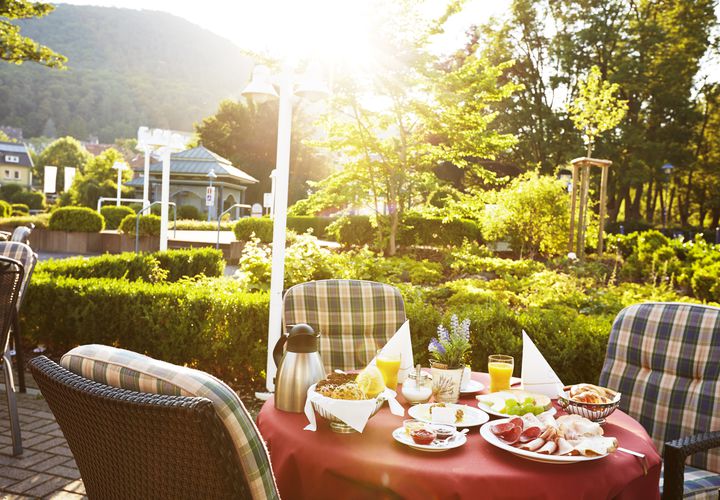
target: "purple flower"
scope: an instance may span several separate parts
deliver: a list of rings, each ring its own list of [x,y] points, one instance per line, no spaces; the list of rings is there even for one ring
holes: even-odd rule
[[[431,352],[435,352],[441,355],[445,355],[446,351],[445,347],[435,338],[433,338],[430,343],[427,349]]]
[[[442,325],[439,325],[437,329],[438,334],[438,338],[439,338],[441,342],[449,342],[450,340],[450,334],[448,330]]]

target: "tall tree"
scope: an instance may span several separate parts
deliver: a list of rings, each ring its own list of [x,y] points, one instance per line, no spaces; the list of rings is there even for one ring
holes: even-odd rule
[[[44,166],[69,167],[76,168],[78,172],[83,172],[86,163],[93,157],[82,145],[78,140],[72,137],[63,137],[52,142],[42,151],[35,166],[34,177],[41,181],[44,177]],[[69,186],[63,186],[64,178],[62,175],[58,175],[57,184],[58,192],[69,189]]]
[[[21,35],[19,27],[11,22],[13,20],[44,17],[54,9],[53,4],[24,0],[2,0],[0,4],[0,59],[11,63],[18,64],[28,61],[36,62],[49,67],[58,68],[63,68],[67,59],[63,56],[25,36]]]

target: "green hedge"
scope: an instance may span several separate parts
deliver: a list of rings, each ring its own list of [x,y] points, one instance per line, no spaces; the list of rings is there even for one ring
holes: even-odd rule
[[[225,263],[221,251],[209,248],[171,250],[149,254],[138,254],[130,252],[113,255],[108,254],[91,258],[75,257],[39,262],[35,272],[57,277],[70,277],[80,279],[102,278],[113,279],[140,280],[148,282],[176,281],[185,276],[195,276],[201,274],[211,277],[223,276]]]
[[[13,214],[17,214],[17,216],[25,216],[29,215],[29,211],[30,209],[28,205],[20,203],[14,203],[10,206],[12,206]]]
[[[38,228],[47,229],[50,217],[50,214],[41,214],[33,216],[16,216],[5,218],[0,218],[0,228],[7,230],[11,230],[19,226],[27,226],[30,224],[34,224],[36,229]]]
[[[139,234],[142,236],[159,236],[160,232],[161,217],[151,214],[149,215],[141,215],[138,222]],[[127,215],[121,222],[118,228],[121,232],[134,236],[136,229],[136,215]]]
[[[250,217],[240,219],[233,228],[237,241],[249,241],[253,233],[263,243],[271,243],[273,236],[273,221],[266,217]]]
[[[171,220],[169,225],[170,229],[176,228],[178,230],[207,231],[217,231],[217,221],[208,221],[184,219],[179,219],[175,226]],[[234,222],[221,221],[220,227],[221,231],[232,231],[235,224]]]
[[[306,233],[309,229],[313,229],[312,234],[319,239],[327,239],[328,235],[327,230],[328,227],[335,219],[330,217],[310,216],[287,216],[287,228],[301,234]]]
[[[108,205],[101,208],[100,212],[105,219],[106,223],[106,229],[114,230],[119,228],[120,224],[125,217],[129,215],[135,216],[135,212],[131,207],[119,205],[121,206]]]
[[[177,207],[177,219],[198,220],[203,220],[203,215],[200,210],[196,207],[192,205],[182,205]]]
[[[0,217],[3,218],[11,217],[13,212],[11,204],[3,200],[0,200]]]
[[[353,215],[342,217],[336,220],[328,227],[327,232],[338,242],[347,246],[354,246],[371,245],[377,238],[377,230],[372,225],[368,216],[359,216]]]
[[[94,343],[118,346],[173,363],[190,365],[214,374],[229,382],[259,382],[263,372],[266,353],[265,343],[269,301],[268,294],[243,292],[232,280],[214,280],[208,283],[183,280],[175,283],[152,283],[107,279],[81,279],[52,276],[46,273],[37,273],[31,282],[21,316],[22,331],[28,345],[45,344],[51,352],[62,353],[76,345]]]
[[[46,208],[46,200],[45,196],[42,192],[28,191],[21,191],[14,194],[11,200],[14,203],[18,203],[28,205],[29,209],[38,210],[42,210]]]
[[[461,246],[464,239],[477,242],[482,240],[480,228],[476,222],[469,220],[455,220],[444,222],[442,218],[434,218],[415,216],[407,216],[403,221],[398,237],[399,244],[406,246]]]
[[[92,233],[102,231],[105,225],[105,221],[102,215],[91,209],[86,207],[63,207],[57,209],[51,214],[48,226],[50,230],[74,232],[83,232]]]

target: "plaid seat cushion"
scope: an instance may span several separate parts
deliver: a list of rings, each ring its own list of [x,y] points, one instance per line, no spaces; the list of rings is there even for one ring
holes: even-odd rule
[[[699,500],[704,498],[717,500],[720,487],[720,475],[712,472],[696,468],[686,465],[684,475],[684,486],[683,497],[687,499]],[[660,481],[660,491],[663,492],[663,484],[664,470]]]
[[[284,298],[284,322],[286,329],[290,326],[299,323],[309,324],[316,332],[320,333],[320,352],[326,371],[330,372],[334,369],[353,370],[364,368],[374,356],[377,350],[385,345],[388,340],[406,320],[404,303],[400,292],[394,287],[376,282],[356,280],[321,280],[296,285],[289,289]]]
[[[231,436],[239,457],[253,499],[279,499],[267,450],[258,430],[236,393],[220,380],[204,372],[171,364],[129,351],[101,345],[84,345],[72,349],[62,357],[60,364],[73,373],[109,386],[146,393],[207,398],[213,403],[215,410]]]
[[[612,328],[606,357],[599,383],[622,392],[621,408],[639,421],[646,429],[660,450],[666,441],[713,430],[720,430],[720,317],[720,309],[701,305],[678,303],[646,303],[629,306],[619,313]],[[706,452],[692,455],[687,462],[692,466],[720,474],[720,448]]]
[[[23,264],[25,272],[22,285],[21,286],[19,299],[17,305],[19,311],[34,268],[37,260],[37,255],[30,246],[24,243],[9,241],[0,241],[0,255],[8,257],[18,261]]]

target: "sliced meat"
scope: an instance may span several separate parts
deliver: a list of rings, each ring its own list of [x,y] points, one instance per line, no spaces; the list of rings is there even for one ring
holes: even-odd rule
[[[505,442],[509,444],[513,444],[517,442],[522,432],[521,428],[514,425],[512,429],[502,434],[499,434],[498,437]]]
[[[536,438],[540,435],[541,431],[540,427],[535,426],[533,427],[528,427],[523,430],[518,440],[522,443],[530,442]]]
[[[542,447],[535,451],[538,452],[536,453],[550,455],[554,454],[558,447],[558,446],[555,441],[547,441]]]
[[[546,444],[545,439],[537,438],[525,444],[521,444],[518,448],[524,450],[531,451],[535,451],[539,449]]]
[[[532,413],[527,413],[521,417],[524,425],[523,428],[526,429],[530,427],[539,427],[544,429],[545,425]]]
[[[557,441],[557,451],[554,453],[557,455],[566,455],[572,452],[574,448],[568,441],[563,438],[559,438]]]
[[[554,439],[557,435],[557,430],[553,427],[548,427],[538,436],[546,440],[554,440]]]
[[[524,423],[522,418],[518,417],[514,417],[510,419],[509,423],[513,424],[519,427],[520,427],[521,431],[524,427]]]
[[[491,426],[491,431],[496,435],[500,435],[505,433],[513,429],[513,428],[517,426],[515,425],[511,422],[504,422],[506,423],[502,423]]]

